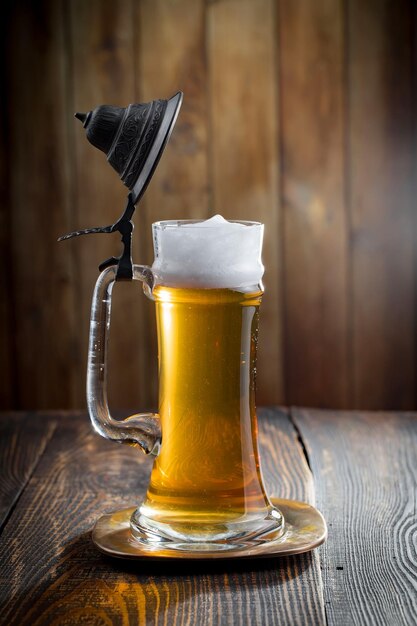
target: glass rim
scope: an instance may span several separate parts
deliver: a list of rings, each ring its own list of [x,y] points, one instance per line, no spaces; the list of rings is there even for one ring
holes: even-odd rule
[[[188,219],[166,220],[157,221],[152,224],[152,228],[174,228],[183,225],[191,224],[200,225],[206,222],[208,218],[206,219]],[[239,224],[250,227],[262,227],[265,225],[261,222],[244,220],[227,220],[227,222]],[[219,224],[216,225],[204,226],[205,229],[214,229],[219,228]]]

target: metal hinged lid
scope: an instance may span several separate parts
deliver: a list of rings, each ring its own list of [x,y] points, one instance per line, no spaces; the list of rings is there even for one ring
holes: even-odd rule
[[[87,138],[95,147],[105,152],[108,161],[117,172],[125,185],[130,189],[127,205],[123,214],[113,225],[76,231],[60,237],[59,241],[85,234],[121,232],[124,249],[120,257],[112,257],[99,266],[100,270],[114,264],[118,265],[116,279],[132,279],[131,241],[133,229],[132,218],[136,205],[142,197],[156,168],[173,129],[182,103],[183,93],[179,92],[168,100],[155,100],[149,103],[131,104],[125,108],[108,105],[102,105],[87,113],[76,113],[75,116],[83,123]]]

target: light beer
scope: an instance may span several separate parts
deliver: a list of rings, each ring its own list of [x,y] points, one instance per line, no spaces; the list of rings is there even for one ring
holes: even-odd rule
[[[161,520],[165,523],[218,524],[241,518],[248,520],[265,514],[268,503],[262,484],[259,467],[255,405],[256,350],[258,327],[258,311],[263,291],[244,293],[229,289],[183,289],[159,285],[152,291],[156,306],[159,359],[159,411],[163,436],[161,450],[154,464],[146,499],[141,508],[141,513],[155,521]]]

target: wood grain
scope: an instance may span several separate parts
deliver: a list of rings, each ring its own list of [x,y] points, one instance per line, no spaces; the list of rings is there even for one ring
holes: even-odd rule
[[[416,211],[412,185],[415,174],[415,147],[405,137],[415,137],[415,96],[412,83],[413,39],[411,24],[416,24],[412,3],[405,0],[395,3],[385,0],[367,0],[365,8],[362,1],[348,3],[347,27],[349,34],[349,171],[350,203],[352,235],[352,348],[353,378],[352,406],[368,409],[405,409],[415,407],[415,343],[412,339],[416,326],[414,236],[413,215]]]
[[[287,0],[120,0],[5,1],[2,14],[2,122],[0,137],[3,147],[0,199],[0,261],[4,267],[0,288],[0,408],[84,407],[85,368],[91,297],[99,262],[121,250],[118,236],[83,238],[56,245],[57,236],[76,228],[113,222],[123,209],[127,192],[100,152],[86,142],[84,130],[72,114],[104,102],[122,104],[170,96],[180,88],[185,92],[184,104],[170,142],[135,218],[134,262],[152,262],[150,223],[158,219],[205,217],[218,211],[232,218],[260,219],[265,222],[265,292],[260,329],[259,402],[358,408],[408,408],[416,406],[415,327],[415,252],[417,237],[414,204],[417,157],[415,119],[417,73],[415,0],[368,0],[347,2]],[[138,287],[119,283],[115,289],[110,347],[109,394],[112,408],[155,409],[157,394],[156,338],[153,307]]]
[[[344,197],[344,78],[343,74],[344,46],[342,4],[331,0],[316,0],[312,2],[283,0],[279,3],[280,51],[281,159],[284,232],[284,274],[286,403],[319,406],[345,407],[348,403],[349,379],[348,356],[347,227]]]
[[[96,0],[85,2],[76,0],[68,5],[72,111],[88,111],[102,103],[124,106],[136,101],[135,26],[132,20],[133,3],[128,0]],[[144,370],[143,358],[139,347],[145,340],[145,301],[137,284],[118,283],[114,289],[112,305],[112,329],[109,350],[109,396],[111,406],[146,408]],[[106,156],[88,143],[82,125],[72,120],[72,137],[74,144],[74,214],[75,228],[112,224],[124,210],[128,191],[106,162]],[[72,247],[77,260],[78,319],[83,366],[78,375],[83,383],[88,343],[88,332],[92,293],[98,274],[98,265],[106,259],[121,252],[120,236],[92,236],[73,240],[64,244]],[[140,237],[135,233],[133,240],[133,261],[141,263]],[[84,392],[79,404],[85,405]]]
[[[266,290],[262,305],[258,358],[258,397],[261,404],[279,403],[284,401],[282,378],[281,299],[281,269],[280,265],[281,235],[279,224],[278,178],[279,171],[278,150],[278,117],[276,83],[277,68],[276,57],[276,23],[275,6],[273,0],[238,0],[226,2],[213,2],[208,5],[207,52],[209,68],[211,133],[210,162],[212,193],[211,213],[221,213],[227,219],[260,221],[265,224],[263,260],[266,268],[264,280]]]
[[[0,533],[13,508],[16,504],[30,477],[33,473],[52,436],[56,426],[56,421],[45,416],[29,414],[1,414],[0,423]]]
[[[136,21],[138,35],[137,62],[141,100],[146,100],[157,97],[168,98],[180,90],[186,94],[173,133],[141,206],[139,227],[144,235],[143,262],[152,263],[153,255],[151,224],[156,221],[167,219],[203,219],[208,216],[208,158],[207,154],[208,130],[205,47],[204,43],[205,23],[204,0],[178,0],[174,3],[163,0],[143,0],[138,6]],[[145,350],[148,391],[152,405],[156,407],[158,394],[157,373],[157,346],[155,314],[152,304],[147,309],[148,314]]]
[[[13,71],[9,71],[8,108],[10,177],[10,218],[12,255],[7,267],[13,281],[14,326],[8,332],[15,333],[13,349],[18,379],[15,383],[17,408],[73,406],[75,402],[78,374],[78,332],[74,313],[76,288],[70,249],[59,248],[56,242],[57,235],[72,229],[67,209],[69,182],[65,161],[68,150],[64,34],[62,15],[62,2],[45,1],[36,3],[24,0],[13,10],[9,28],[9,58],[13,59]],[[28,56],[28,41],[32,47]]]
[[[292,415],[302,435],[316,480],[317,505],[327,520],[329,528],[329,539],[319,550],[321,560],[327,621],[329,626],[342,624],[397,625],[414,624],[417,612],[417,586],[415,574],[417,559],[415,536],[417,532],[417,415],[402,413],[340,413],[307,409],[293,409]]]
[[[86,623],[125,624],[255,624],[261,626],[265,624],[325,624],[323,608],[320,571],[315,553],[286,558],[261,561],[181,564],[133,563],[106,558],[93,548],[88,533],[96,517],[104,512],[131,505],[142,497],[150,472],[150,459],[129,448],[110,444],[92,433],[86,417],[68,413],[60,416],[60,424],[0,538],[2,561],[0,569],[0,591],[3,604],[0,622],[9,626]],[[264,473],[267,486],[282,497],[314,498],[311,475],[294,429],[284,411],[264,411],[260,423],[260,439]]]
[[[15,384],[16,377],[15,366],[14,319],[13,309],[14,303],[13,285],[14,285],[11,269],[11,252],[12,248],[11,241],[12,237],[10,213],[10,192],[9,181],[10,175],[8,109],[8,104],[5,98],[0,98],[0,105],[0,255],[0,264],[2,268],[0,276],[0,366],[0,407],[12,407],[17,402]],[[0,79],[3,85],[8,82],[8,69],[7,58],[8,39],[7,28],[10,17],[10,6],[6,5],[0,27]]]

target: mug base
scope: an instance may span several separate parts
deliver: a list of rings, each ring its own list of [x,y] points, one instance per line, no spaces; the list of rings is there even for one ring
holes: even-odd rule
[[[225,551],[251,547],[278,540],[285,533],[285,522],[282,514],[275,506],[270,506],[262,517],[258,516],[256,518],[245,516],[237,520],[219,523],[192,523],[188,522],[172,523],[161,522],[149,518],[142,512],[140,506],[132,515],[130,521],[130,527],[132,535],[139,544],[152,548],[168,548],[172,550],[202,552]]]
[[[95,546],[102,552],[108,556],[126,559],[153,561],[161,562],[169,560],[217,560],[267,558],[285,556],[307,552],[317,547],[325,541],[327,534],[326,522],[319,511],[307,503],[290,500],[271,498],[272,504],[281,511],[285,520],[285,530],[277,540],[263,542],[247,548],[240,548],[234,544],[230,544],[230,548],[222,549],[224,543],[218,542],[217,549],[212,543],[194,542],[189,550],[183,549],[170,549],[170,544],[162,545],[142,543],[132,536],[130,520],[136,509],[130,508],[116,511],[103,515],[97,520],[92,532],[92,539]]]

